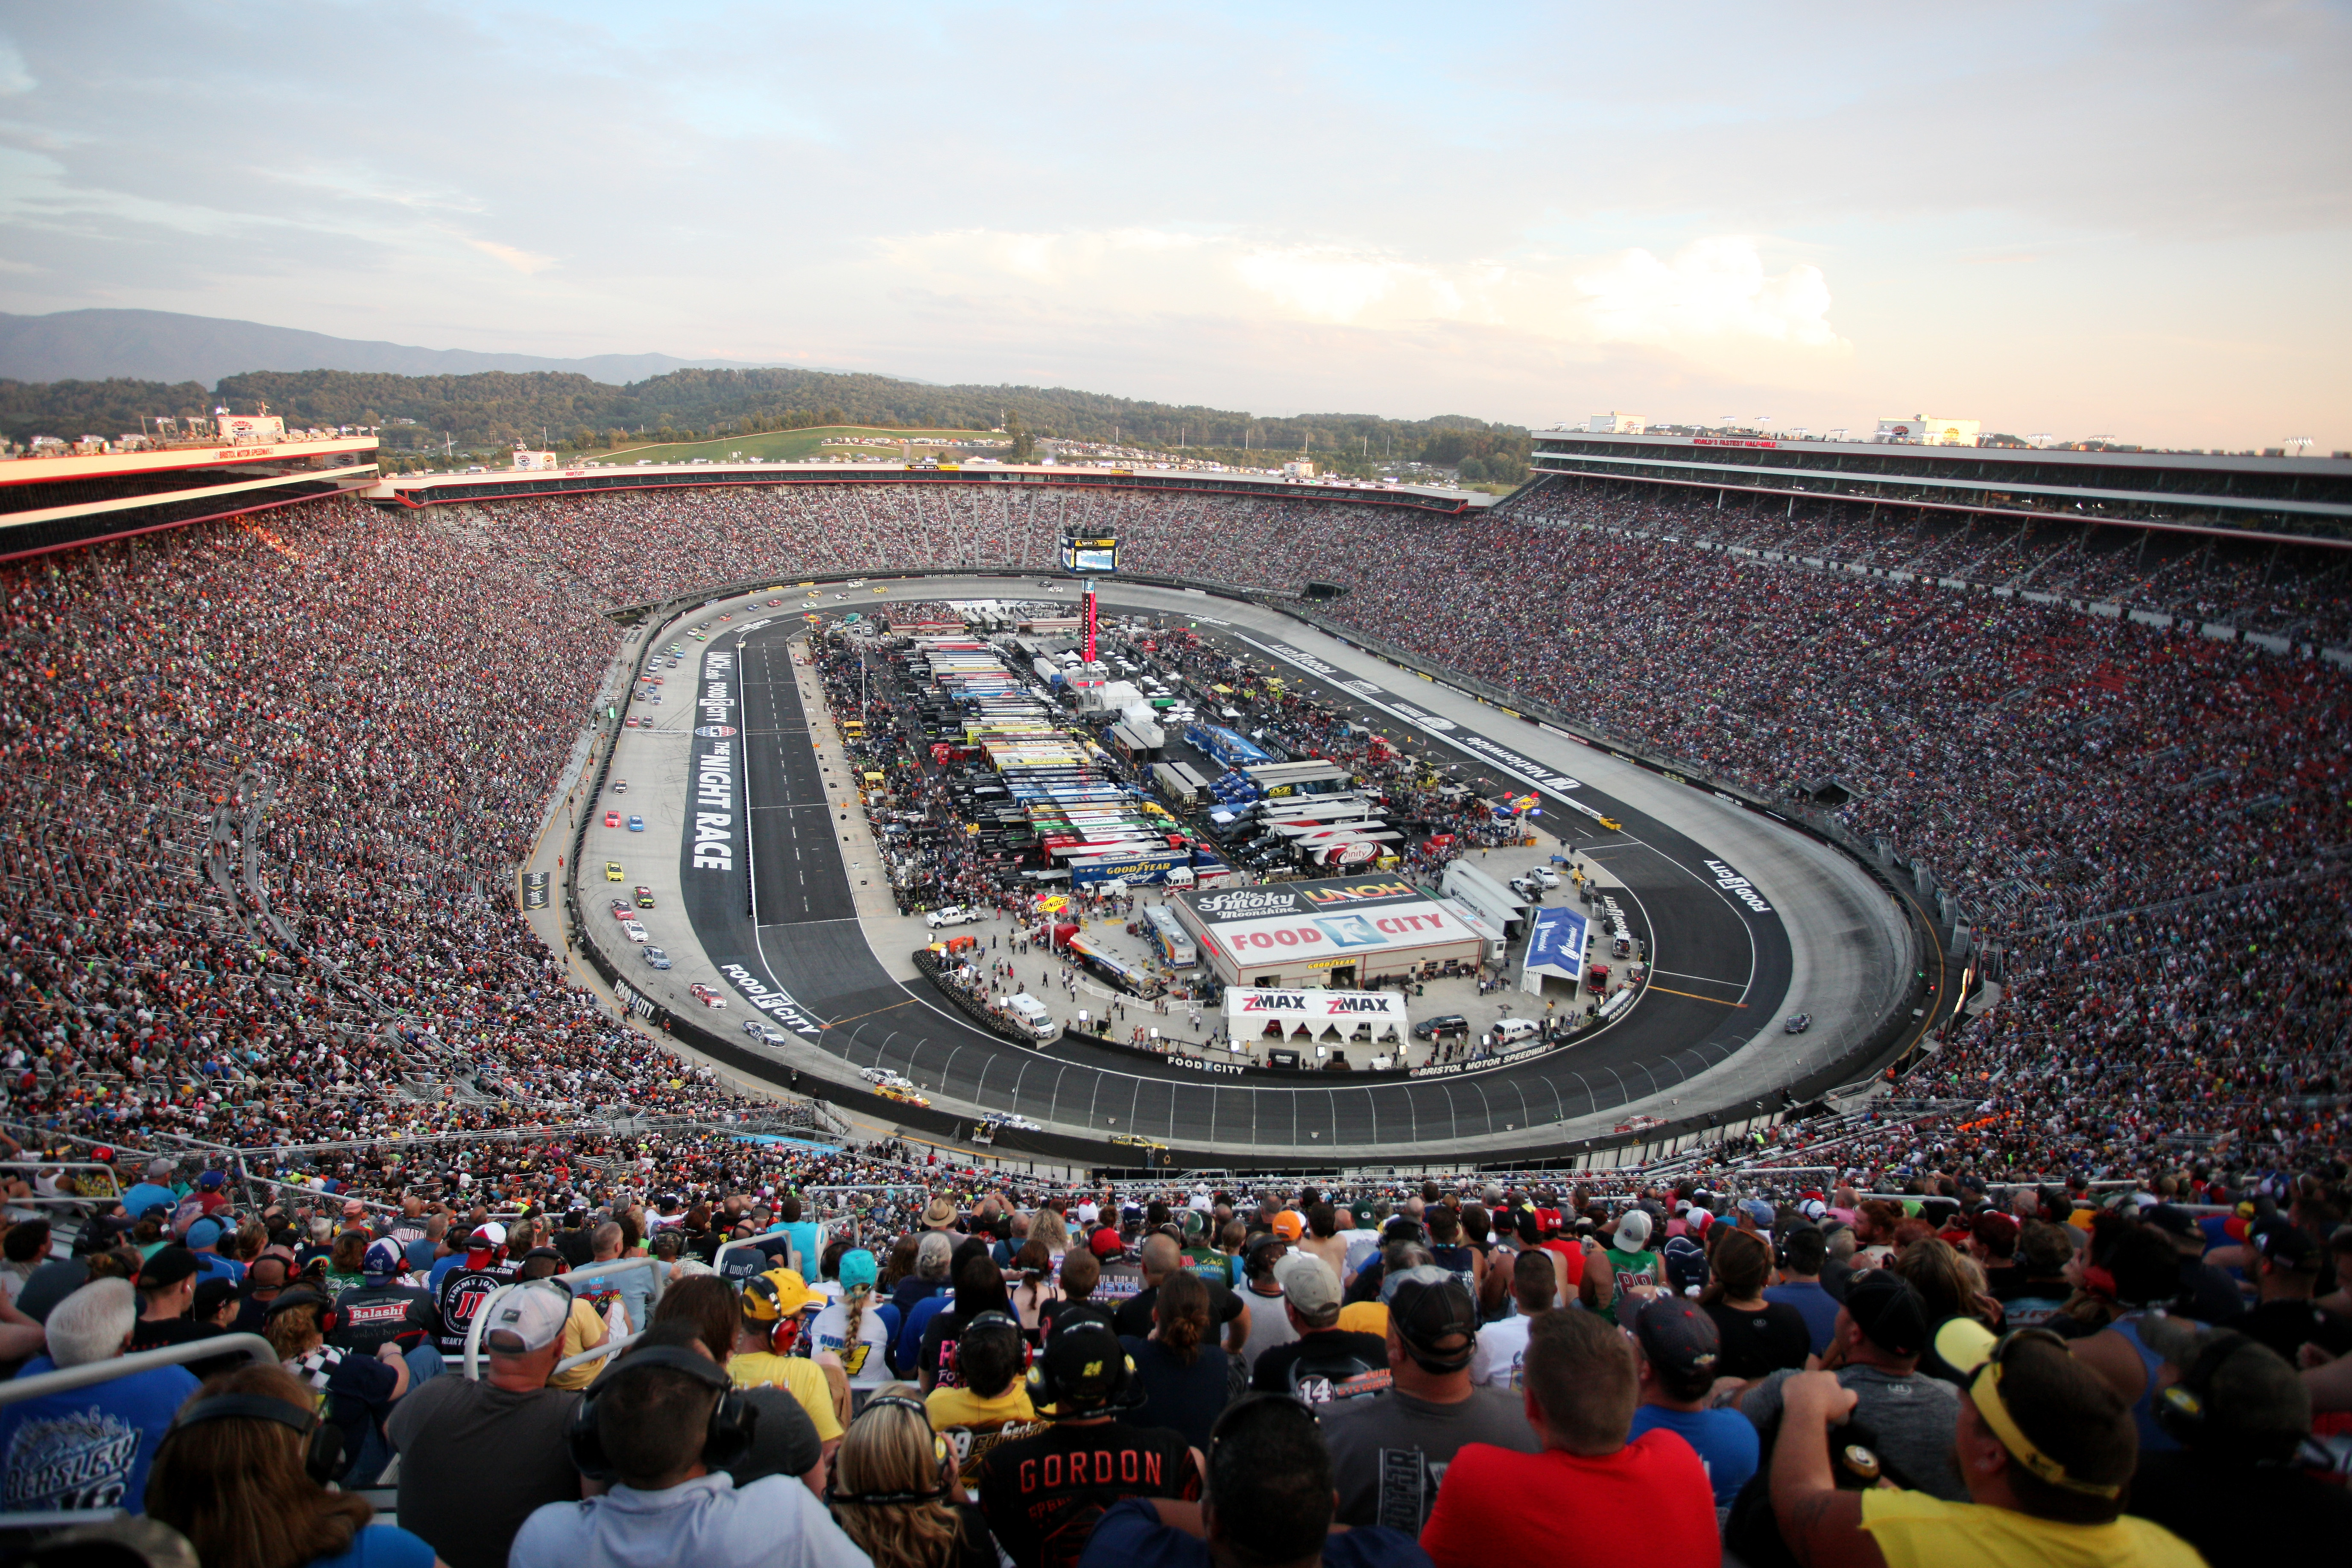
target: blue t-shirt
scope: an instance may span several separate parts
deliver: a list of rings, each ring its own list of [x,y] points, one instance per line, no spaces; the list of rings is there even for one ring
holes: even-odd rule
[[[420,1538],[394,1524],[368,1524],[355,1533],[351,1547],[342,1552],[311,1559],[307,1568],[432,1568],[436,1557],[433,1548]]]
[[[1111,1505],[1098,1519],[1076,1568],[1211,1568],[1213,1557],[1207,1542],[1160,1523],[1152,1500],[1129,1497]],[[1324,1568],[1432,1568],[1431,1560],[1413,1537],[1393,1528],[1361,1526],[1328,1537],[1321,1552]]]
[[[120,1508],[135,1514],[143,1512],[147,1476],[154,1454],[179,1405],[200,1386],[197,1378],[182,1367],[161,1367],[76,1390],[52,1394],[0,1407],[0,1512]],[[44,1354],[28,1362],[18,1375],[28,1377],[58,1369]]]
[[[791,1247],[799,1252],[803,1260],[801,1268],[804,1280],[814,1281],[818,1277],[820,1269],[820,1228],[814,1222],[803,1221],[783,1224],[780,1228],[790,1240]],[[789,1258],[780,1257],[777,1266],[790,1266]]]
[[[1825,1352],[1833,1332],[1839,1304],[1822,1286],[1792,1283],[1769,1286],[1762,1294],[1767,1302],[1792,1306],[1804,1320],[1811,1335],[1811,1352],[1818,1356]]]
[[[1728,1509],[1742,1486],[1757,1472],[1759,1463],[1759,1443],[1757,1426],[1735,1409],[1722,1408],[1695,1412],[1675,1411],[1647,1404],[1637,1407],[1629,1434],[1629,1442],[1654,1429],[1664,1429],[1682,1436],[1698,1456],[1706,1471],[1717,1510]]]
[[[121,1197],[126,1212],[133,1221],[142,1216],[150,1207],[160,1204],[168,1214],[177,1206],[180,1194],[169,1186],[143,1181],[126,1191]]]
[[[199,1279],[223,1279],[234,1285],[241,1285],[244,1276],[245,1267],[241,1262],[223,1258],[215,1253],[199,1251],[194,1256],[199,1270]]]

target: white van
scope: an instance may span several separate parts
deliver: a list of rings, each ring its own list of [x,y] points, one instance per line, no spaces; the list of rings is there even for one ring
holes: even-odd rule
[[[1505,1047],[1523,1044],[1535,1038],[1540,1034],[1540,1028],[1537,1021],[1517,1017],[1506,1017],[1498,1021],[1492,1031],[1496,1045]]]
[[[1043,1041],[1058,1037],[1061,1030],[1043,1003],[1034,996],[1023,993],[1007,996],[1001,1005],[1001,1010],[1034,1037]]]

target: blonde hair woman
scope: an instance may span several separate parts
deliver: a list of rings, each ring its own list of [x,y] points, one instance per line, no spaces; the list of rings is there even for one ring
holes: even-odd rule
[[[846,1428],[834,1459],[824,1495],[835,1521],[877,1568],[993,1568],[996,1555],[981,1510],[963,1500],[953,1448],[933,1432],[928,1410],[915,1389],[904,1383],[889,1384],[874,1395]]]

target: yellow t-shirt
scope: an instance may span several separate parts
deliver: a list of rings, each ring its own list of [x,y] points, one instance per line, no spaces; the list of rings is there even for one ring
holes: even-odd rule
[[[835,1415],[831,1386],[822,1369],[810,1360],[757,1352],[734,1355],[727,1365],[736,1387],[776,1386],[792,1394],[808,1415],[822,1443],[839,1439],[844,1430]]]
[[[1347,1304],[1340,1309],[1336,1326],[1343,1331],[1367,1333],[1385,1337],[1388,1325],[1388,1307],[1380,1301],[1364,1301]]]
[[[1944,1501],[1925,1493],[1880,1488],[1862,1492],[1862,1526],[1878,1544],[1889,1568],[2202,1568],[2202,1558],[2187,1543],[2148,1521],[2126,1515],[2106,1525],[2085,1525],[2051,1521],[2000,1507]]]
[[[604,1320],[587,1300],[574,1299],[565,1325],[560,1355],[567,1358],[601,1342],[607,1333]],[[614,1359],[608,1356],[601,1360],[582,1364],[551,1378],[548,1386],[566,1390],[585,1389]]]
[[[963,1387],[936,1387],[925,1399],[935,1432],[959,1426],[977,1428],[992,1427],[1009,1422],[1035,1420],[1035,1413],[1024,1383],[1017,1378],[1005,1393],[992,1399],[982,1399]]]

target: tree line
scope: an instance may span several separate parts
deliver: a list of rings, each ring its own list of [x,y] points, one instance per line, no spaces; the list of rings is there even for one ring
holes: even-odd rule
[[[32,384],[0,379],[0,433],[21,444],[36,435],[112,437],[139,430],[141,416],[207,416],[216,404],[247,414],[259,404],[301,426],[378,425],[393,451],[551,444],[581,451],[646,439],[686,440],[822,426],[1011,430],[1014,418],[1033,438],[1123,443],[1150,448],[1227,448],[1268,463],[1300,455],[1328,466],[1373,466],[1384,460],[1524,468],[1529,444],[1525,430],[1458,415],[1408,421],[1345,413],[1270,416],[1197,405],[1176,405],[1068,389],[1016,385],[932,385],[882,376],[781,369],[731,370],[688,368],[626,385],[606,384],[576,374],[540,372],[418,376],[331,371],[256,372],[223,378],[216,387],[121,379]],[[1478,477],[1509,480],[1513,474],[1484,471]]]

